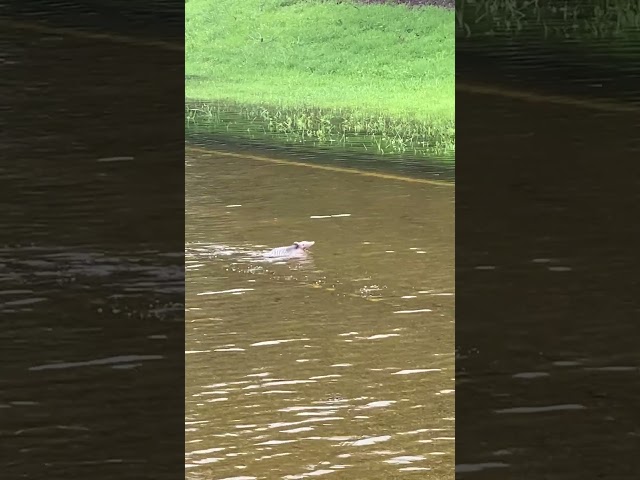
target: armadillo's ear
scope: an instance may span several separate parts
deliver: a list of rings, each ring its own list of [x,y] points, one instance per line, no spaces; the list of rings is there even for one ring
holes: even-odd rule
[[[298,242],[294,242],[294,246],[297,248],[301,247],[300,246]]]

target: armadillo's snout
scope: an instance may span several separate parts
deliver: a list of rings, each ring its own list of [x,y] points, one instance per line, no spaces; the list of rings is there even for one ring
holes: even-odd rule
[[[297,242],[297,243],[302,249],[307,250],[311,248],[315,243],[314,241],[299,241],[301,242]]]

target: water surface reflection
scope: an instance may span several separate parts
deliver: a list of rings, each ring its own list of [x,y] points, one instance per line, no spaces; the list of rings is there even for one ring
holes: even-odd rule
[[[252,159],[187,153],[186,246],[187,288],[186,366],[186,462],[188,478],[277,478],[296,479],[333,474],[331,478],[387,478],[410,475],[450,478],[453,474],[454,409],[453,346],[453,188],[262,163]],[[260,252],[301,239],[316,241],[307,262],[257,262]]]

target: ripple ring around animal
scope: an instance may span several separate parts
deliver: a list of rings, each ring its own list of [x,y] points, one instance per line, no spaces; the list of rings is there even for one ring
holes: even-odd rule
[[[263,255],[266,258],[277,258],[281,259],[298,258],[302,258],[306,257],[310,249],[315,243],[314,241],[298,241],[293,243],[293,245],[282,247],[275,248]]]

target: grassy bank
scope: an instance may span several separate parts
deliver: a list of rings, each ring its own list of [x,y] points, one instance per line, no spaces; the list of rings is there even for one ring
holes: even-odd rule
[[[636,0],[600,0],[565,2],[518,0],[459,0],[456,4],[456,33],[467,36],[491,36],[503,34],[513,35],[518,33],[537,34],[545,38],[588,40],[638,35],[640,31],[640,2]]]
[[[199,106],[187,110],[188,121],[224,119],[217,112],[236,109],[258,129],[291,134],[302,140],[347,142],[353,137],[369,136],[388,146],[398,144],[396,151],[411,150],[415,152],[451,152],[454,148],[455,62],[454,11],[436,7],[409,8],[399,5],[307,0],[187,0],[185,23],[186,98]]]

